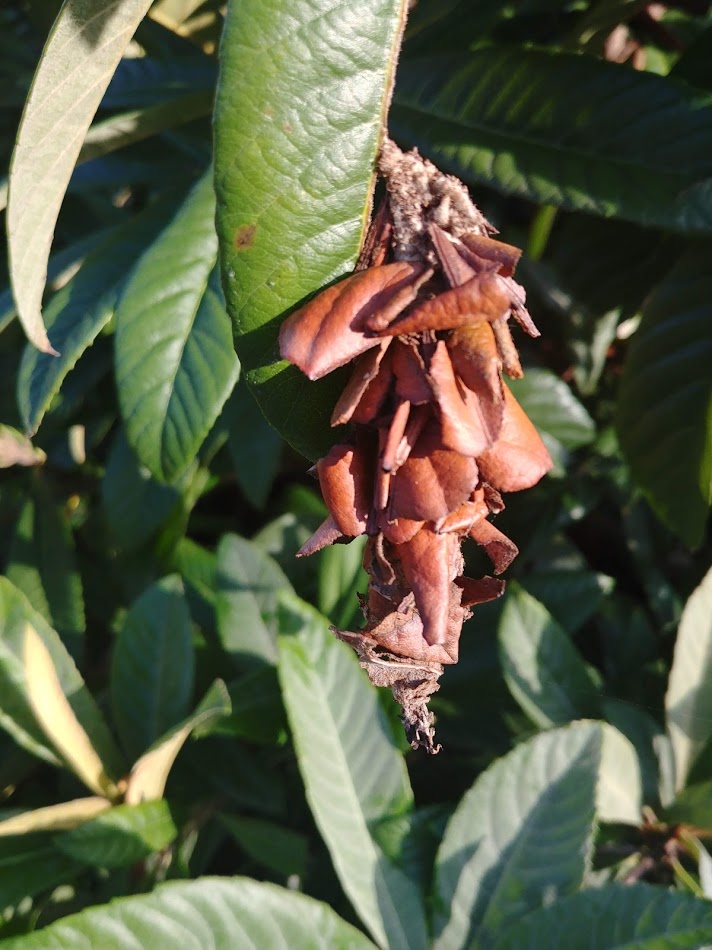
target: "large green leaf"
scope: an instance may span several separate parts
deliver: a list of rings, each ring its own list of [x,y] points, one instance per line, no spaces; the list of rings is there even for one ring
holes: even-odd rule
[[[686,604],[678,631],[665,701],[668,731],[674,752],[676,790],[683,788],[688,774],[696,756],[712,736],[712,691],[709,686],[712,675],[712,569],[693,593]]]
[[[374,163],[380,139],[406,5],[405,0],[366,0],[356,5],[348,0],[242,0],[230,3],[221,47],[221,67],[215,111],[215,178],[218,201],[217,218],[225,294],[240,359],[268,420],[303,454],[315,458],[328,446],[329,415],[339,391],[338,374],[317,384],[309,382],[297,369],[278,359],[277,335],[282,315],[306,297],[353,268],[370,208]]]
[[[141,259],[133,273],[119,303],[116,316],[116,380],[128,440],[137,455],[156,478],[171,482],[189,466],[237,380],[239,366],[232,347],[229,321],[225,312],[216,270],[217,242],[214,227],[215,202],[211,175],[205,173],[168,226]]]
[[[668,274],[644,306],[642,321],[630,344],[618,397],[617,422],[621,446],[633,472],[659,516],[690,546],[695,547],[703,541],[706,521],[712,498],[712,402],[712,333],[709,316],[709,302],[712,285],[709,269],[710,244],[703,244],[690,250]]]
[[[500,655],[505,679],[515,699],[531,719],[541,728],[564,724],[574,719],[597,716],[600,712],[600,698],[596,684],[570,639],[542,604],[516,584],[510,583],[499,626]]]
[[[612,886],[586,891],[566,898],[546,908],[527,915],[504,932],[495,945],[495,950],[587,950],[698,950],[712,942],[712,904],[686,893],[669,891],[659,886],[638,884],[631,886]]]
[[[5,574],[14,585],[24,593],[34,608],[56,629],[75,658],[81,654],[80,644],[85,630],[85,619],[82,582],[76,564],[73,537],[66,512],[55,503],[46,484],[38,480],[34,484],[34,497],[26,502],[19,516],[10,550]]]
[[[477,947],[490,946],[495,935],[507,921],[579,888],[589,861],[594,814],[595,791],[602,746],[601,726],[594,723],[580,723],[541,734],[494,763],[463,797],[447,827],[436,860],[434,891],[436,940],[433,946],[441,950],[457,950],[477,940]]]
[[[116,747],[102,714],[58,635],[31,606],[24,596],[7,579],[0,577],[0,725],[24,748],[47,761],[59,764],[60,760],[35,717],[29,695],[29,687],[24,664],[23,654],[26,624],[30,624],[48,651],[62,689],[76,716],[106,768],[113,777],[119,777],[123,770],[122,758]]]
[[[414,881],[384,854],[374,838],[374,827],[379,823],[412,810],[412,794],[402,755],[396,749],[390,727],[379,703],[377,692],[368,682],[352,651],[330,634],[326,620],[294,596],[282,601],[279,670],[282,690],[308,800],[343,887],[352,904],[379,944],[411,950],[426,947],[427,935],[422,898]]]
[[[126,615],[113,652],[110,684],[115,723],[124,746],[133,760],[146,750],[151,744],[187,715],[193,688],[194,662],[191,621],[180,578],[172,574],[151,586],[134,602]]]
[[[50,246],[59,209],[86,132],[113,73],[135,30],[150,6],[149,0],[75,0],[65,0],[46,44],[33,80],[17,138],[10,171],[7,217],[11,277],[20,319],[30,340],[42,351],[52,352],[42,321],[41,306]]]
[[[57,950],[61,947],[150,947],[154,950],[232,950],[236,948],[263,948],[288,947],[292,950],[367,950],[374,946],[363,934],[337,916],[327,905],[293,891],[243,878],[206,877],[195,881],[165,883],[150,894],[117,899],[105,906],[92,908],[60,920],[33,934],[9,939],[2,943],[7,950]]]
[[[54,346],[60,350],[59,358],[39,352],[29,344],[23,355],[18,376],[18,404],[25,427],[31,432],[36,430],[67,375],[113,316],[119,291],[136,260],[170,218],[174,200],[166,199],[152,205],[111,232],[88,253],[78,273],[52,299],[46,309],[45,318]]]
[[[276,660],[277,612],[279,592],[292,589],[289,581],[277,564],[256,545],[235,535],[224,535],[219,544],[217,554],[216,594],[215,607],[218,632],[221,643],[238,667],[253,667],[263,663],[274,664]]]
[[[404,62],[400,70],[391,120],[392,131],[404,144],[414,145],[440,165],[474,183],[480,183],[542,203],[691,232],[709,233],[712,228],[712,194],[708,185],[712,169],[712,100],[682,83],[585,56],[507,46],[482,49],[470,53]]]

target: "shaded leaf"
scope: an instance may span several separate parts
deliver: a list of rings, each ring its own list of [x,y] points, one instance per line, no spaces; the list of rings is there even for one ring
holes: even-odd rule
[[[157,532],[180,502],[181,496],[177,487],[155,481],[146,467],[139,462],[127,441],[123,427],[116,434],[110,448],[105,475],[101,486],[103,507],[111,532],[122,549],[132,551],[140,547]]]
[[[20,319],[31,341],[44,352],[52,352],[42,323],[41,308],[49,250],[59,209],[85,134],[113,73],[131,37],[150,5],[150,0],[127,0],[118,5],[112,0],[67,0],[55,21],[33,80],[17,138],[10,171],[7,217],[11,277]]]
[[[579,888],[589,861],[594,815],[595,790],[601,755],[602,727],[593,723],[579,723],[538,735],[489,767],[464,796],[447,826],[436,860],[434,888],[436,949],[458,950],[477,941],[477,947],[490,946],[507,921]]]
[[[600,699],[598,689],[582,658],[566,634],[542,605],[518,585],[509,583],[499,627],[500,655],[505,679],[515,699],[531,719],[541,728],[564,724],[574,719],[597,716],[600,711]]]
[[[118,805],[74,829],[58,836],[54,841],[61,852],[78,861],[98,867],[109,868],[126,867],[169,845],[176,838],[177,832],[168,804],[164,800],[146,802],[136,805]]]
[[[554,905],[527,915],[505,931],[495,945],[495,950],[539,950],[543,947],[564,949],[574,946],[579,950],[625,950],[698,950],[712,940],[712,905],[691,895],[644,884],[629,886],[611,886],[585,891],[558,901]]]
[[[57,850],[49,834],[35,834],[29,836],[25,835],[3,840],[0,852],[0,905],[5,909],[42,892],[51,890],[55,886],[76,876],[83,868],[80,864]]]
[[[54,345],[60,352],[59,358],[39,352],[31,345],[26,348],[21,361],[17,384],[18,405],[23,422],[28,431],[35,432],[63,383],[82,355],[94,342],[113,316],[119,293],[131,268],[145,247],[151,242],[168,220],[174,206],[173,201],[167,199],[150,206],[118,227],[93,246],[86,256],[78,273],[52,298],[45,311],[45,320]]]
[[[277,656],[276,642],[277,628],[276,616],[279,592],[292,589],[290,583],[277,564],[254,544],[235,535],[225,535],[218,544],[216,586],[216,616],[219,636],[222,646],[239,667],[259,665],[263,663],[274,664]]]
[[[679,625],[665,703],[668,731],[674,752],[676,790],[683,788],[692,763],[712,735],[712,695],[709,684],[712,673],[712,569],[688,600]]]
[[[267,422],[244,382],[235,388],[224,409],[228,425],[228,445],[238,483],[249,502],[257,509],[263,509],[272,488],[279,464],[283,443],[279,435]]]
[[[285,877],[295,874],[304,877],[307,857],[307,840],[305,836],[275,823],[261,819],[228,815],[221,815],[220,821],[238,843],[245,854],[269,869]]]
[[[323,617],[294,597],[282,599],[279,675],[307,798],[342,885],[354,908],[380,944],[417,948],[426,946],[427,934],[421,895],[404,870],[389,860],[374,840],[372,826],[388,817],[407,813],[412,807],[412,794],[402,755],[396,749],[390,727],[380,707],[376,689],[369,684],[353,652],[332,636]]]
[[[251,742],[263,742],[270,745],[280,743],[286,735],[287,724],[275,668],[266,666],[247,673],[230,682],[228,688],[232,710],[230,715],[216,723],[214,732],[221,734],[239,736]]]
[[[27,501],[20,513],[10,548],[5,574],[12,583],[25,594],[36,610],[56,629],[75,658],[80,654],[80,645],[85,629],[85,618],[82,583],[76,564],[74,542],[66,510],[56,505],[50,494],[48,486],[39,481],[34,484],[33,498]]]
[[[328,283],[348,272],[355,263],[370,205],[374,167],[406,4],[400,0],[367,0],[355,7],[346,0],[298,0],[289,7],[290,28],[285,31],[282,0],[248,0],[229,6],[221,48],[221,67],[215,111],[215,178],[218,201],[217,219],[225,293],[240,359],[267,419],[302,453],[316,459],[328,443],[329,417],[339,391],[339,373],[318,384],[309,383],[296,367],[278,361],[277,335],[282,315]]]
[[[392,131],[402,143],[416,146],[441,167],[475,183],[480,183],[545,204],[689,232],[710,232],[712,219],[708,179],[712,170],[712,105],[707,97],[681,83],[583,55],[503,46],[402,63],[391,118]]]
[[[618,397],[617,424],[622,450],[634,474],[660,518],[691,547],[697,547],[704,539],[705,525],[712,498],[712,429],[709,424],[712,393],[712,375],[709,369],[712,358],[712,333],[709,326],[708,305],[712,283],[708,268],[710,247],[705,244],[688,251],[657,287],[644,306],[642,321],[630,344]]]
[[[568,570],[537,571],[527,574],[521,578],[521,583],[525,590],[543,604],[567,633],[573,633],[595,614],[604,597],[612,591],[615,581],[607,575],[590,571],[566,569]]]
[[[110,682],[114,721],[123,744],[131,759],[135,759],[156,740],[187,715],[193,688],[194,660],[191,619],[178,575],[171,575],[153,584],[129,608],[113,650]]]
[[[44,950],[61,946],[103,946],[109,939],[116,947],[151,946],[159,950],[170,947],[200,948],[204,950],[232,950],[237,939],[244,947],[266,947],[287,946],[293,950],[372,950],[373,944],[360,932],[337,916],[327,905],[293,891],[244,878],[205,877],[191,882],[172,882],[160,885],[150,894],[121,898],[64,918],[33,934],[7,939],[7,950]]]
[[[206,174],[190,193],[169,225],[141,258],[121,298],[116,315],[116,381],[129,444],[156,479],[173,482],[190,464],[238,378],[239,366],[232,347],[230,330],[216,273],[217,243],[214,227],[215,202],[211,176]]]
[[[92,160],[149,137],[210,114],[213,100],[213,89],[202,91],[196,91],[127,112],[115,114],[92,125],[86,135],[77,161],[82,162]]]

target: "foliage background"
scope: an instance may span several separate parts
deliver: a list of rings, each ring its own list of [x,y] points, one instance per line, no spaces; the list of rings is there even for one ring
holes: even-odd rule
[[[513,5],[419,0],[409,15],[388,126],[395,139],[461,176],[504,240],[526,248],[519,273],[543,338],[523,347],[526,377],[511,386],[546,440],[557,466],[539,487],[509,498],[498,523],[521,550],[504,601],[480,607],[464,631],[460,664],[447,671],[434,704],[444,753],[433,759],[407,754],[391,698],[368,687],[354,659],[326,630],[358,624],[357,590],[364,590],[358,541],[297,562],[293,554],[325,515],[305,462],[333,439],[325,425],[338,381],[314,386],[275,359],[274,337],[285,311],[352,267],[368,212],[375,152],[403,11],[398,3],[312,5],[266,0],[231,4],[218,66],[225,11],[221,3],[167,0],[154,4],[117,66],[71,175],[52,244],[43,314],[57,358],[26,344],[9,285],[41,288],[42,236],[16,228],[0,299],[0,726],[1,817],[31,816],[0,837],[0,937],[31,947],[29,932],[81,910],[73,925],[96,939],[111,912],[131,934],[156,925],[206,929],[216,946],[270,918],[277,934],[357,945],[359,927],[380,945],[397,946],[614,946],[614,930],[689,948],[712,939],[710,865],[704,842],[712,827],[712,598],[708,512],[712,487],[709,179],[712,171],[712,28],[707,5],[533,0]],[[58,4],[48,0],[12,0],[0,12],[0,162],[8,172],[24,103]],[[49,201],[17,146],[7,214]],[[41,161],[55,167],[69,141],[71,97],[39,129],[53,145]],[[54,694],[68,696],[73,716],[48,715]],[[587,914],[610,921],[611,931],[580,924]],[[47,686],[46,650],[59,685]],[[332,906],[302,903],[295,890]],[[547,913],[543,892],[562,901]],[[82,744],[87,733],[101,764]]]

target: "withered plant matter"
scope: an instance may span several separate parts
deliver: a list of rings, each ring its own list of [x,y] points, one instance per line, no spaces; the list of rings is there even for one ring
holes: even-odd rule
[[[539,335],[526,309],[524,289],[512,278],[521,251],[489,236],[495,231],[471,201],[464,186],[413,152],[404,154],[388,139],[382,149],[378,167],[388,193],[373,223],[355,273],[328,288],[286,320],[280,331],[281,354],[314,380],[353,360],[353,373],[332,414],[332,425],[351,424],[351,434],[315,465],[329,516],[299,553],[310,554],[329,544],[367,534],[364,565],[369,577],[368,592],[361,599],[366,625],[360,632],[333,631],[354,648],[374,684],[390,686],[403,711],[403,722],[412,745],[436,752],[432,714],[426,705],[446,664],[457,663],[461,629],[473,606],[501,596],[505,582],[490,576],[474,579],[463,576],[462,540],[468,536],[482,546],[499,575],[517,555],[517,547],[487,519],[505,507],[500,493],[530,488],[550,469],[552,461],[536,430],[502,379],[503,371],[513,379],[523,374],[508,322],[512,316],[531,337]]]

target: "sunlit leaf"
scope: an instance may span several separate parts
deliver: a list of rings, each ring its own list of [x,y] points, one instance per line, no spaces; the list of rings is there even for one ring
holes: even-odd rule
[[[229,5],[221,47],[221,67],[215,111],[215,180],[218,199],[217,218],[225,294],[240,359],[267,419],[304,455],[320,456],[329,436],[329,417],[338,393],[338,378],[312,384],[295,368],[278,359],[277,338],[281,317],[301,300],[354,267],[371,201],[373,173],[406,5],[402,0],[365,0],[356,6],[347,0],[297,0],[289,5],[287,28],[283,0],[247,0]]]

